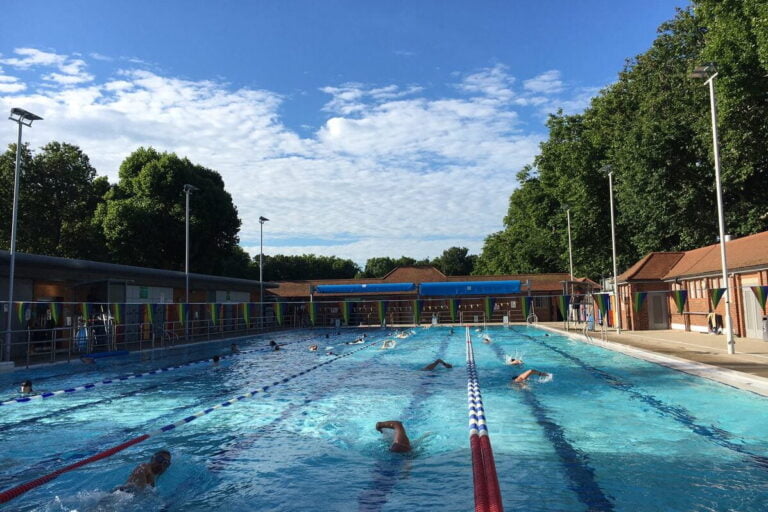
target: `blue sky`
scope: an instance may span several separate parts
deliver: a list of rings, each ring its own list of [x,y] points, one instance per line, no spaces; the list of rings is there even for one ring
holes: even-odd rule
[[[599,89],[611,83],[627,58],[647,50],[659,25],[688,3],[681,0],[485,1],[214,1],[9,1],[0,24],[0,101],[5,109],[18,105],[46,117],[24,137],[36,148],[53,139],[80,145],[100,172],[114,181],[120,161],[140,144],[178,153],[220,172],[243,218],[242,245],[253,254],[258,251],[258,215],[272,219],[265,227],[265,252],[333,254],[362,262],[373,256],[433,257],[454,244],[479,252],[484,237],[501,228],[516,172],[532,159],[546,134],[546,114],[559,109],[578,113]],[[7,123],[6,142],[14,141],[14,125]]]

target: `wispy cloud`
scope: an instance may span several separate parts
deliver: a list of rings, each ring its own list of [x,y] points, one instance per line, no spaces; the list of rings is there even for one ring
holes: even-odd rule
[[[518,108],[542,108],[536,98],[543,96],[519,87],[504,65],[472,72],[459,79],[456,95],[436,97],[418,85],[344,83],[321,88],[331,98],[323,108],[330,115],[320,128],[304,136],[284,126],[279,113],[285,96],[271,91],[246,88],[236,89],[216,80],[194,81],[165,76],[140,66],[114,70],[108,77],[88,82],[59,80],[24,90],[22,81],[14,77],[0,78],[1,107],[21,106],[46,118],[24,134],[34,147],[54,139],[79,145],[90,157],[98,171],[116,181],[119,163],[140,145],[176,152],[221,173],[243,219],[242,244],[254,254],[258,251],[259,214],[271,219],[264,232],[266,252],[334,254],[362,261],[375,255],[432,257],[453,244],[479,251],[484,235],[500,229],[517,171],[534,157],[544,134],[521,123]],[[0,59],[0,63],[33,74],[38,66],[42,75],[50,75],[50,66],[63,76],[78,77],[88,68],[84,61],[53,53],[22,48],[15,57]],[[286,241],[272,247],[270,236]],[[37,83],[25,75],[27,84]]]
[[[524,88],[529,91],[540,94],[552,94],[562,92],[564,88],[564,85],[561,79],[560,71],[555,70],[549,70],[533,78],[524,81]]]

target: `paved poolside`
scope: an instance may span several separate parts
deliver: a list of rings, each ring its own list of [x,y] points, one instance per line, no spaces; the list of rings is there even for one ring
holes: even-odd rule
[[[673,330],[623,331],[620,335],[612,328],[606,331],[606,341],[654,353],[667,358],[704,364],[723,371],[706,371],[706,366],[703,373],[689,371],[715,380],[764,394],[764,391],[757,391],[757,387],[768,389],[768,342],[749,338],[735,338],[736,355],[728,355],[725,336]],[[560,322],[543,322],[539,324],[558,331],[565,331],[564,324]],[[570,324],[569,334],[576,335],[582,334],[583,324]],[[589,334],[596,342],[600,342],[601,334],[598,330]],[[682,367],[683,372],[690,370]],[[737,381],[747,384],[740,385]],[[740,376],[733,373],[740,372]]]

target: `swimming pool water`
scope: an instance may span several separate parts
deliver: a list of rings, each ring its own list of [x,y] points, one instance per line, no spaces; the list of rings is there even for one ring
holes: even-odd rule
[[[374,345],[174,430],[63,476],[6,504],[8,510],[74,511],[103,510],[267,510],[389,511],[422,510],[465,511],[474,507],[467,423],[464,331],[441,328],[420,329],[389,351]],[[760,511],[768,509],[768,445],[764,433],[768,414],[767,399],[529,327],[488,328],[493,343],[485,344],[473,329],[474,351],[505,510],[578,511],[586,510],[659,511],[723,510]],[[208,363],[60,397],[0,407],[0,490],[4,490],[331,358],[321,349],[330,345],[337,354],[359,349],[361,345],[344,345],[361,331],[346,330],[325,340],[325,331],[280,334],[279,342],[288,344],[279,352],[252,352],[224,360],[216,369]],[[38,391],[60,389],[133,371],[138,372],[226,352],[229,344],[209,344],[131,362],[129,366],[98,364],[83,374],[73,373],[78,364],[32,371],[17,380],[32,377]],[[109,493],[156,450],[170,449],[174,461],[155,491],[137,496]],[[411,454],[390,454],[386,437],[373,429],[376,421],[401,419],[416,447]],[[533,381],[523,388],[509,382],[521,369],[503,365],[505,354],[522,355],[526,366],[555,374],[550,382]],[[455,365],[453,369],[417,370],[439,357]],[[14,396],[11,377],[3,376],[1,398]],[[265,346],[265,337],[239,343],[243,350]],[[369,339],[384,340],[389,332],[368,330]],[[321,346],[317,353],[306,350],[313,342]]]

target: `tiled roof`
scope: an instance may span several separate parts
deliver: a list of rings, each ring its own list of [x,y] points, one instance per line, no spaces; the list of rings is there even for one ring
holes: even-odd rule
[[[726,242],[727,262],[729,271],[759,267],[768,267],[768,231],[744,237]],[[720,243],[685,252],[682,258],[665,274],[664,279],[671,279],[682,277],[715,273],[721,271]]]
[[[417,283],[428,282],[498,281],[509,280],[531,281],[531,291],[558,292],[562,290],[562,282],[568,279],[568,273],[527,274],[509,275],[448,276],[446,276],[433,266],[408,266],[406,267],[398,267],[382,278],[344,279],[332,279],[289,281],[278,282],[277,289],[264,290],[266,294],[281,297],[309,297],[310,287],[322,284],[352,284],[410,282]],[[416,295],[416,292],[390,292],[388,293],[377,293],[374,295]],[[600,287],[584,277],[582,281],[595,287]],[[357,292],[355,295],[364,295]]]
[[[618,282],[649,280],[661,280],[670,270],[686,253],[680,252],[653,252],[648,254],[623,273],[617,279]]]

